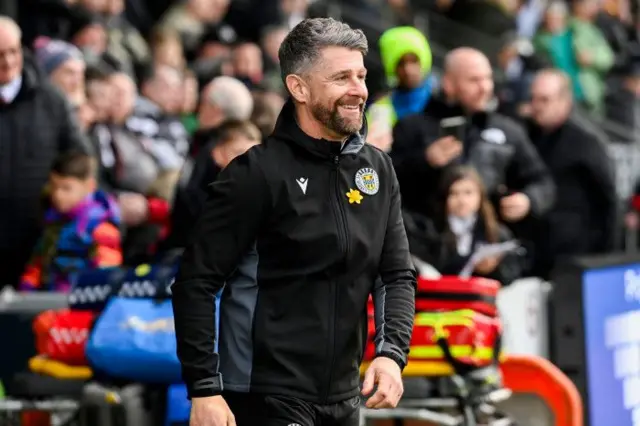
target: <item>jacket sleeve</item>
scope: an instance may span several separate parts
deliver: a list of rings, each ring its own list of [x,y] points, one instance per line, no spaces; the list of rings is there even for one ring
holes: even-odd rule
[[[615,175],[612,162],[606,151],[605,145],[606,141],[605,137],[597,134],[581,144],[580,151],[582,158],[582,166],[591,188],[590,194],[596,215],[597,226],[592,230],[595,235],[592,250],[596,252],[605,252],[613,249],[615,242],[615,229],[618,224],[618,201],[616,188]]]
[[[373,296],[375,309],[376,337],[375,336],[376,355],[390,358],[397,362],[402,370],[406,366],[415,313],[415,299],[416,275],[409,251],[409,247],[402,217],[400,196],[398,182],[393,167],[389,165],[389,176],[393,181],[389,214],[380,262],[379,269],[380,278],[375,285]]]
[[[511,140],[515,147],[515,151],[513,160],[507,172],[507,186],[521,188],[521,191],[528,196],[531,204],[529,213],[539,217],[547,213],[553,206],[555,202],[556,192],[556,187],[550,172],[535,148],[522,128],[514,123],[511,132]]]
[[[215,296],[223,287],[227,279],[235,270],[241,258],[255,241],[261,223],[266,211],[268,188],[263,172],[251,151],[238,157],[224,170],[210,187],[210,193],[193,231],[191,240],[186,249],[175,282],[172,287],[174,317],[176,330],[177,352],[182,365],[183,378],[187,386],[189,398],[215,395],[220,392],[211,383],[218,380],[218,356],[213,349],[217,331]]]

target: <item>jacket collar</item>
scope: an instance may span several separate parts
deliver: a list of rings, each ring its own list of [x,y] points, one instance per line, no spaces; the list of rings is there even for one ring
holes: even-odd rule
[[[299,126],[296,119],[295,111],[295,107],[292,100],[288,99],[280,113],[272,136],[297,146],[310,153],[316,156],[324,158],[329,158],[339,155],[356,154],[361,150],[365,143],[367,131],[366,117],[360,132],[351,135],[343,145],[334,141],[330,141],[323,139],[316,139],[306,134]]]

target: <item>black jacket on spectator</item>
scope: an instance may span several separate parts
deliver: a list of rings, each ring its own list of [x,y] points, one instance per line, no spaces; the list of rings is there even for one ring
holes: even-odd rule
[[[548,211],[554,203],[555,189],[551,176],[522,127],[512,120],[497,113],[478,113],[468,119],[463,155],[452,163],[469,163],[475,167],[482,178],[489,195],[496,205],[500,196],[513,192],[524,192],[531,200],[531,213],[539,217]],[[432,204],[443,169],[436,169],[427,163],[425,152],[427,147],[440,137],[440,120],[445,118],[465,115],[460,107],[449,105],[440,99],[434,98],[428,104],[424,113],[410,116],[399,121],[394,128],[394,142],[391,154],[401,187],[404,205],[407,209],[429,215],[434,212]]]
[[[193,163],[183,168],[183,173],[189,173],[189,176],[183,176],[177,190],[171,217],[171,232],[163,247],[170,248],[184,248],[188,241],[189,237],[207,199],[209,185],[215,181],[221,169],[213,160],[211,156],[211,150],[216,143],[212,140],[207,146],[200,150]]]
[[[50,85],[26,55],[21,89],[14,101],[6,105],[0,105],[0,205],[0,273],[0,286],[7,284],[15,284],[20,275],[40,232],[40,222],[42,213],[41,202],[42,191],[48,179],[49,171],[54,160],[60,153],[72,149],[89,149],[75,122],[74,115],[62,94]]]
[[[443,275],[458,275],[462,270],[470,258],[473,251],[467,256],[462,256],[456,251],[455,236],[431,219],[423,215],[405,211],[404,216],[404,222],[412,255],[428,263],[436,269]],[[504,285],[508,285],[520,277],[522,270],[521,261],[517,254],[507,254],[492,273],[484,277],[496,280]],[[475,226],[472,247],[479,243],[486,243],[485,229],[482,220],[478,220]],[[513,239],[511,232],[504,226],[499,226],[499,242],[505,242]]]
[[[551,172],[557,187],[557,196],[555,205],[545,218],[536,221],[538,225],[532,234],[536,250],[536,272],[545,277],[553,265],[554,260],[563,255],[591,254],[605,252],[613,248],[615,226],[617,222],[617,200],[613,168],[606,151],[605,140],[584,118],[574,114],[562,127],[550,134],[544,134],[534,123],[529,123],[528,128],[529,134],[539,153]]]

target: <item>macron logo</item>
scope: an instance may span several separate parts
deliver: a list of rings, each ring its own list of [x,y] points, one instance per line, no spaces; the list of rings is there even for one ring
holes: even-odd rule
[[[304,195],[306,193],[308,182],[308,178],[301,177],[297,179],[296,180]]]

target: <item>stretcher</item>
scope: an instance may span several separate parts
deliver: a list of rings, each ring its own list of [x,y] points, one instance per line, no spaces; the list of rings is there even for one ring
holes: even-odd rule
[[[388,426],[402,424],[406,426],[481,426],[509,426],[533,424],[531,418],[521,419],[509,416],[510,399],[525,395],[541,401],[551,414],[551,420],[539,424],[547,426],[583,426],[583,412],[582,402],[575,386],[559,369],[545,359],[533,356],[508,355],[501,357],[500,368],[502,374],[503,386],[488,392],[476,398],[442,397],[417,397],[413,395],[402,399],[398,407],[394,409],[373,410],[361,407],[360,426]],[[459,380],[447,363],[413,361],[408,364],[403,373],[404,378],[420,377],[430,380],[439,380],[447,376],[454,381]],[[360,367],[363,375],[369,363],[365,363]]]

